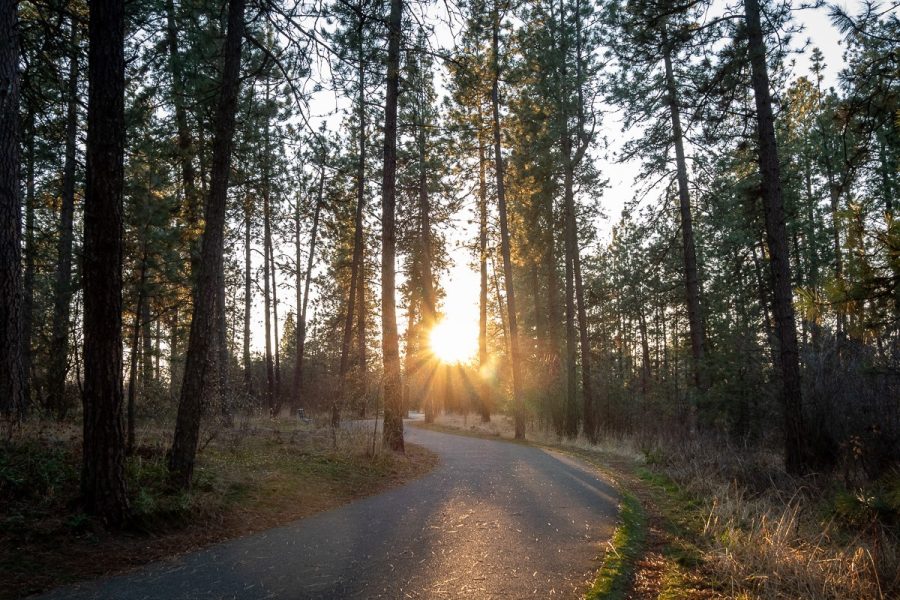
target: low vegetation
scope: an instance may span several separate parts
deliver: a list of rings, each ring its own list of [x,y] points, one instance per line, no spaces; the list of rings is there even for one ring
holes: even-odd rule
[[[755,598],[794,598],[835,600],[895,598],[900,592],[900,476],[895,473],[875,481],[864,481],[848,464],[843,481],[818,477],[794,478],[786,474],[776,453],[733,449],[719,440],[697,439],[691,442],[646,443],[637,438],[607,438],[594,445],[581,438],[566,440],[532,430],[526,435],[531,442],[570,452],[604,470],[624,490],[620,525],[609,547],[588,598]],[[453,414],[437,417],[435,427],[506,439],[515,435],[510,418],[494,416],[490,423]]]
[[[73,425],[42,421],[27,421],[0,443],[0,581],[0,598],[14,598],[62,584],[115,572],[233,537],[244,535],[325,510],[421,475],[435,464],[436,456],[417,446],[408,446],[406,456],[380,451],[380,436],[373,439],[371,426],[332,431],[327,427],[288,420],[252,418],[205,436],[192,488],[185,492],[170,487],[164,452],[171,432],[149,427],[140,431],[138,446],[126,465],[131,517],[123,532],[111,532],[81,510],[78,500],[81,450],[79,430]]]

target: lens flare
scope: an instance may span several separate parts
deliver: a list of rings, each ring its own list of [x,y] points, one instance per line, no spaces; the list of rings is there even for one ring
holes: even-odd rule
[[[439,361],[446,363],[465,363],[471,361],[477,353],[477,330],[468,325],[464,322],[452,320],[443,320],[434,326],[429,336],[429,345],[432,352]]]

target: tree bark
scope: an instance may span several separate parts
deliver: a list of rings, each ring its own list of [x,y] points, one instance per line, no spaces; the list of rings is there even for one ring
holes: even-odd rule
[[[402,388],[396,315],[395,282],[396,233],[395,226],[397,141],[397,111],[399,88],[400,49],[403,0],[390,0],[385,111],[383,179],[382,184],[382,343],[384,370],[384,413],[383,442],[386,447],[394,451],[404,452],[402,400]]]
[[[135,410],[137,386],[137,377],[142,320],[144,315],[146,270],[146,249],[141,262],[137,299],[135,308],[130,353],[128,390],[127,395],[127,419],[126,452],[129,456],[133,454],[135,446]]]
[[[667,39],[665,29],[663,29],[664,58],[667,92],[667,99],[671,116],[676,157],[676,165],[683,248],[686,299],[691,343],[693,384],[699,390],[704,390],[706,385],[703,375],[703,363],[705,352],[705,345],[700,297],[700,290],[688,183],[688,179],[676,82],[674,76],[671,59],[671,48]],[[690,426],[696,428],[695,418],[693,409]]]
[[[478,130],[479,174],[479,259],[480,281],[479,304],[479,336],[478,340],[479,354],[479,370],[480,414],[482,422],[489,422],[491,417],[491,392],[490,387],[485,376],[488,368],[487,327],[488,278],[487,267],[487,230],[488,224],[486,170],[487,161],[485,144],[483,136],[483,127],[482,102],[480,97],[478,103]]]
[[[597,427],[595,412],[595,403],[593,391],[593,377],[590,342],[588,332],[588,326],[581,271],[580,255],[576,243],[576,251],[573,258],[577,312],[579,328],[579,340],[581,351],[583,411],[584,417],[583,429],[589,440],[596,441]]]
[[[74,207],[77,132],[78,56],[78,46],[77,23],[72,19],[70,39],[70,54],[67,94],[66,137],[57,254],[57,261],[53,292],[54,298],[48,380],[48,405],[55,411],[59,419],[63,419],[68,411],[65,389],[68,368],[70,307],[72,294],[71,284]]]
[[[323,152],[316,205],[315,206],[307,265],[304,280],[304,287],[302,307],[299,319],[297,341],[298,346],[296,355],[295,374],[296,387],[295,396],[299,405],[303,406],[303,365],[307,327],[307,314],[311,274],[314,262],[315,250],[320,213],[323,203],[325,157]]]
[[[243,352],[243,369],[244,391],[249,396],[253,395],[252,376],[252,361],[250,349],[251,333],[252,289],[251,234],[252,204],[249,196],[244,201],[244,304],[242,348]]]
[[[348,294],[347,311],[345,316],[339,368],[340,386],[339,396],[332,401],[332,426],[337,427],[340,421],[340,408],[348,393],[347,380],[351,362],[351,351],[354,317],[357,310],[357,302],[360,295],[358,288],[361,286],[363,250],[363,221],[365,202],[365,161],[365,122],[364,99],[362,95],[358,100],[360,106],[358,115],[359,121],[359,147],[360,157],[357,165],[356,202],[354,221],[354,237],[350,283]],[[360,89],[363,90],[363,74],[360,68]]]
[[[124,48],[125,13],[123,0],[93,0],[90,7],[89,36],[87,166],[86,175],[83,264],[84,306],[84,390],[82,496],[86,511],[116,526],[124,521],[128,511],[124,469],[125,442],[122,419],[123,401],[122,376],[122,316],[123,205],[125,128],[124,107],[125,71]]]
[[[787,470],[793,474],[803,473],[807,466],[805,447],[798,346],[792,297],[792,286],[779,161],[766,60],[766,50],[761,26],[758,0],[745,0],[744,4],[748,33],[748,47],[750,55],[751,75],[757,112],[758,158],[762,187],[762,198],[774,291],[773,301],[780,355],[782,381],[781,398],[784,412],[785,464]]]
[[[26,377],[23,358],[23,291],[21,271],[21,206],[19,194],[19,86],[20,78],[18,70],[19,52],[19,31],[17,19],[17,1],[5,0],[0,5],[0,28],[4,33],[0,39],[0,266],[0,366],[0,412],[7,415],[24,412]]]
[[[498,8],[495,1],[492,29],[492,57],[493,77],[491,95],[493,119],[493,135],[499,218],[501,234],[501,248],[508,314],[510,354],[512,377],[515,439],[525,439],[525,425],[524,400],[522,394],[521,358],[519,350],[518,331],[510,246],[510,242],[504,181],[504,166],[502,157],[499,108],[499,80],[500,76],[499,55],[499,37],[500,17]]]
[[[26,172],[25,227],[24,290],[23,308],[22,359],[23,364],[24,388],[23,394],[26,406],[30,404],[31,388],[33,380],[32,341],[35,273],[35,164],[36,160],[35,147],[35,116],[33,111],[29,110],[27,121],[26,139],[25,143],[27,155]]]
[[[422,113],[424,100],[420,94],[418,101],[418,108],[414,117],[414,122],[418,158],[418,191],[419,230],[420,258],[419,262],[422,291],[422,317],[419,325],[427,336],[433,330],[437,320],[436,297],[433,272],[432,255],[431,215],[426,162],[427,140]],[[436,411],[435,404],[435,393],[429,393],[425,399],[425,422],[430,424],[434,420]]]
[[[182,488],[188,488],[191,480],[199,435],[202,408],[213,396],[217,382],[213,368],[217,360],[215,355],[216,317],[218,286],[222,284],[225,220],[228,183],[240,78],[241,45],[243,36],[245,0],[229,0],[227,33],[224,48],[224,64],[222,86],[215,118],[215,136],[213,144],[212,174],[205,214],[205,225],[201,246],[201,257],[197,277],[197,289],[186,361],[173,445],[169,457],[169,469],[173,483]]]
[[[273,414],[277,415],[279,413],[281,404],[281,386],[280,351],[278,321],[278,308],[277,291],[276,270],[274,258],[274,248],[270,239],[269,246],[269,262],[271,270],[273,323],[274,365],[274,378]]]
[[[365,209],[365,173],[367,150],[366,138],[365,83],[365,75],[364,36],[366,21],[361,3],[358,14],[358,69],[359,153],[357,169],[357,203]],[[359,225],[362,233],[357,279],[357,354],[358,382],[359,389],[355,390],[356,396],[365,399],[367,369],[367,347],[366,340],[367,308],[365,300],[366,280],[364,216],[363,212]],[[362,412],[361,416],[365,416],[366,405],[364,400],[361,408]]]
[[[271,333],[272,329],[271,317],[272,313],[272,306],[270,284],[271,269],[270,264],[271,229],[270,212],[270,192],[268,164],[269,160],[269,140],[268,117],[267,118],[265,136],[263,163],[263,252],[264,256],[263,273],[265,355],[266,382],[265,405],[269,413],[273,411],[275,403],[275,375]],[[267,90],[266,106],[268,106],[268,88]]]

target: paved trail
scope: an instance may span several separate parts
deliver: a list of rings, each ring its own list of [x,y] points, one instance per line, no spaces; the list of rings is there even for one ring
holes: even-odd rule
[[[407,427],[407,440],[438,452],[442,462],[432,473],[411,483],[287,525],[148,566],[133,572],[58,590],[44,597],[50,599],[170,600],[223,599],[464,598],[468,600],[495,598],[579,598],[598,566],[596,556],[615,528],[617,497],[613,488],[590,470],[566,458],[523,445],[446,434]]]

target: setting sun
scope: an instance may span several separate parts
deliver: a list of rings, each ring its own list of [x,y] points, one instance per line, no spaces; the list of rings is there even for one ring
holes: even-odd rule
[[[466,321],[445,319],[437,324],[432,330],[429,336],[429,347],[439,361],[446,363],[464,363],[470,361],[475,355],[477,351],[477,329],[467,326]]]

